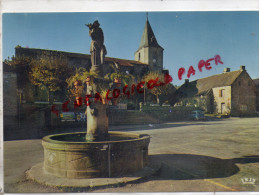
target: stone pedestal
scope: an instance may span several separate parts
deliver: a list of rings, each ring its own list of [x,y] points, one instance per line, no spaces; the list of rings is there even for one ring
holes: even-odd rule
[[[107,111],[108,107],[107,103],[103,101],[99,98],[97,97],[98,95],[96,94],[101,93],[100,85],[101,86],[107,84],[105,80],[101,79],[95,79],[92,84],[87,86],[87,95],[91,95],[91,97],[88,103],[89,104],[90,104],[86,109],[87,124],[87,128],[86,141],[103,141],[108,139],[109,138],[108,133],[108,113]]]
[[[94,104],[93,108],[89,107],[87,107],[87,112],[86,110],[87,116],[87,129],[86,140],[88,141],[92,141],[103,140],[103,141],[108,139],[108,124],[107,105],[105,104],[103,104],[99,102]]]
[[[92,65],[90,72],[91,71],[96,73],[100,76],[103,77],[104,76],[103,73],[103,65],[102,64],[100,65]]]

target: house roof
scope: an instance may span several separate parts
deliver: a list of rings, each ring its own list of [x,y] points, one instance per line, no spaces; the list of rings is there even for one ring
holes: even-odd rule
[[[25,54],[26,55],[32,56],[33,55],[38,55],[42,52],[45,51],[53,53],[59,53],[68,57],[75,58],[81,58],[90,60],[91,59],[91,55],[87,54],[75,53],[62,51],[52,50],[41,49],[33,48],[27,48],[20,47],[16,48],[16,54],[21,55]],[[140,65],[147,66],[149,65],[138,61],[132,60],[122,59],[109,57],[105,57],[105,62],[111,62],[116,63],[121,66],[136,66]]]
[[[232,85],[238,76],[244,71],[241,70],[236,71],[228,72],[200,79],[190,82],[185,82],[179,89],[179,93],[184,94],[185,94],[185,97],[189,97],[197,95],[204,95],[208,93],[211,89],[217,87],[228,86]]]
[[[198,95],[199,94],[206,92],[211,89],[216,87],[229,86],[233,84],[233,83],[236,79],[242,72],[243,71],[240,70],[236,71],[228,72],[216,75],[215,75],[208,77],[197,80]]]
[[[142,36],[139,48],[138,50],[145,47],[158,47],[163,49],[158,43],[151,27],[147,18],[146,22]]]

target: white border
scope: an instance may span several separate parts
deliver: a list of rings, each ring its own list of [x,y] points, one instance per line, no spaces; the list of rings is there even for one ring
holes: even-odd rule
[[[0,55],[0,60],[1,64],[0,69],[0,194],[4,192],[4,184],[3,177],[4,179],[3,164],[4,162],[3,157],[4,159],[3,150],[3,71],[2,60],[3,62],[2,55],[2,14],[0,14],[0,49],[1,54]],[[1,8],[1,1],[0,3],[0,10]],[[1,9],[0,11],[1,13]]]
[[[138,11],[234,11],[255,11],[259,9],[259,0],[123,0],[125,1],[119,0],[1,0],[1,7],[2,12],[44,12],[99,12]]]

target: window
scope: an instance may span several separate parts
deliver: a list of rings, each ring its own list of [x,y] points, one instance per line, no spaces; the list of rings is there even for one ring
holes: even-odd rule
[[[221,89],[220,91],[219,89],[219,97],[224,97],[225,95],[225,89]]]
[[[251,86],[251,81],[248,81],[248,86]]]
[[[247,105],[243,104],[244,105],[240,105],[240,110],[243,111],[247,111]]]
[[[140,52],[138,57],[139,59],[140,62],[141,55]]]
[[[227,113],[226,112],[226,108],[225,103],[221,103],[221,114]]]
[[[241,81],[240,82],[239,80],[238,85],[241,86]]]

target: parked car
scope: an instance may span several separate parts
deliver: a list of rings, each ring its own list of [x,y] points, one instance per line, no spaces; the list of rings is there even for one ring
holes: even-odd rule
[[[196,110],[192,111],[192,112],[189,116],[190,119],[199,120],[201,119],[205,119],[204,112],[201,110]]]

